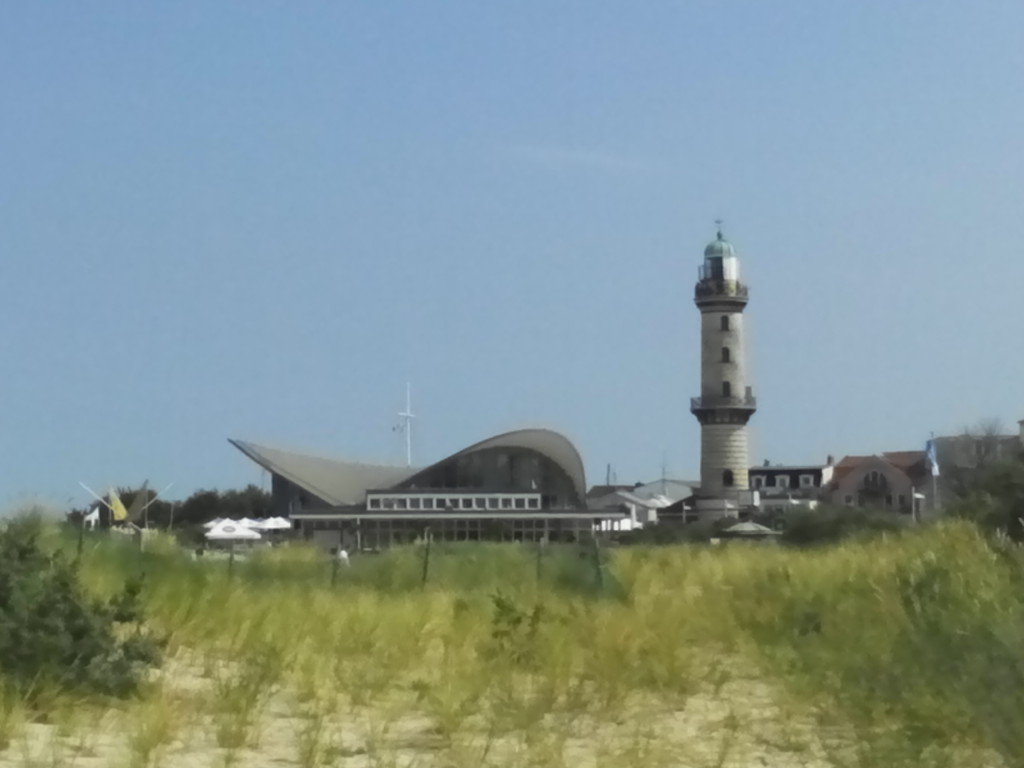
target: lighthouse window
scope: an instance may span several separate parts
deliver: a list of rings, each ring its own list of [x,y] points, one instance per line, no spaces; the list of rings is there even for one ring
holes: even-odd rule
[[[734,483],[734,475],[732,470],[727,469],[723,471],[723,485],[726,487],[732,487]]]
[[[723,347],[721,352],[721,356],[722,362],[727,363],[731,362],[731,353],[729,347]]]
[[[729,315],[722,315],[720,319],[721,327],[721,331],[730,331],[730,319]]]
[[[727,398],[731,397],[731,386],[730,382],[726,381],[722,383],[722,396]]]

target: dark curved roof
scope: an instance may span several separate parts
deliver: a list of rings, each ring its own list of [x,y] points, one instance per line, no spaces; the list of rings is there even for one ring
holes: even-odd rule
[[[548,458],[564,470],[569,477],[581,502],[586,498],[586,485],[583,461],[575,446],[564,436],[552,430],[539,428],[510,431],[478,442],[428,467],[405,479],[401,484],[414,484],[418,478],[425,475],[437,467],[460,457],[481,451],[497,448],[516,448],[534,451]]]
[[[478,442],[425,468],[413,468],[369,464],[311,456],[232,439],[228,440],[251,459],[270,472],[281,476],[328,503],[337,506],[361,504],[367,491],[386,489],[415,482],[416,478],[450,461],[475,452],[496,448],[516,448],[535,451],[551,460],[567,473],[581,503],[586,497],[586,484],[583,464],[580,454],[566,437],[549,429],[524,429],[504,433]]]

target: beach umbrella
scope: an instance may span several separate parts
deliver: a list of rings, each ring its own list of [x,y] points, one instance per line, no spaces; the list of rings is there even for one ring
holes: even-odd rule
[[[291,529],[292,525],[288,519],[281,517],[271,517],[261,522],[260,529],[267,531],[286,530]]]
[[[223,520],[204,534],[207,540],[212,541],[227,542],[229,546],[229,575],[232,571],[235,555],[235,543],[241,541],[254,541],[259,540],[263,537],[257,532],[232,520]]]
[[[731,526],[723,530],[721,533],[742,536],[775,536],[780,535],[780,532],[771,529],[765,526],[749,521],[744,521]]]
[[[241,525],[240,522],[229,520],[223,520],[205,533],[205,538],[211,541],[252,541],[259,540],[263,537],[258,532],[249,527]]]

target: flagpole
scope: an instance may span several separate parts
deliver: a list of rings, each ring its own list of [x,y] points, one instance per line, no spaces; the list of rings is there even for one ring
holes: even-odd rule
[[[937,477],[940,471],[937,459],[937,450],[934,432],[931,432],[927,450],[929,467],[931,478],[931,496],[932,512],[937,514],[939,507],[939,494],[937,482]]]

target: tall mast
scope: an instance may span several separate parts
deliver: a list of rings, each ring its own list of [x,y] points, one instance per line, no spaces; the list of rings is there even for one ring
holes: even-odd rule
[[[411,407],[411,385],[407,381],[406,390],[406,401],[405,410],[398,414],[402,420],[401,427],[405,434],[407,467],[412,467],[412,458],[411,447],[412,449],[411,430],[412,420],[414,417]]]

